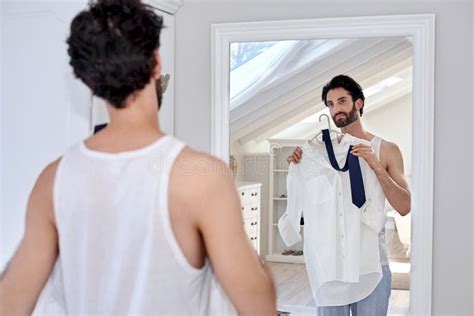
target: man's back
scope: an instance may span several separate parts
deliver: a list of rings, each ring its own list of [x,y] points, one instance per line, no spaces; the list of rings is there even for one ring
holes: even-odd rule
[[[176,158],[185,145],[174,137],[166,135],[149,145],[140,149],[118,153],[107,153],[89,149],[83,142],[71,149],[61,160],[57,168],[54,187],[54,205],[60,252],[59,260],[62,272],[65,300],[68,313],[142,313],[209,314],[209,305],[212,293],[218,293],[219,289],[208,262],[198,269],[189,264],[177,241],[171,225],[168,204],[168,193],[169,175]]]
[[[107,127],[67,153],[63,158],[48,165],[38,178],[29,199],[24,237],[16,253],[0,278],[0,314],[30,314],[58,258],[63,276],[67,310],[127,313],[137,311],[159,314],[168,313],[179,314],[222,313],[219,307],[223,300],[215,298],[212,284],[215,276],[240,314],[275,315],[275,294],[272,281],[246,237],[237,193],[228,167],[220,160],[187,148],[175,138],[162,135],[159,125],[159,110],[161,103],[161,61],[159,53],[162,19],[147,5],[138,0],[98,0],[91,3],[73,19],[67,44],[70,63],[76,76],[91,89],[92,93],[106,101],[110,121]]]

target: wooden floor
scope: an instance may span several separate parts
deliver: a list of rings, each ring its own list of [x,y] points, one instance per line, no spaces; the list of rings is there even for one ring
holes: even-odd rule
[[[293,315],[316,315],[316,310],[307,274],[305,265],[301,264],[266,262],[272,274],[277,291],[277,302],[278,310],[290,312]],[[409,289],[409,273],[399,273],[392,271],[392,290],[389,305],[388,315],[408,315],[409,307]],[[386,235],[386,239],[390,262],[397,264],[409,264],[409,259],[406,255],[403,247],[400,243],[396,232],[392,230],[387,230]]]
[[[314,301],[312,295],[308,277],[306,271],[305,264],[279,263],[267,262],[267,266],[269,267],[272,274],[277,291],[277,303],[279,311],[287,311],[294,315],[307,315],[309,314],[316,315],[316,310]],[[408,315],[409,301],[409,291],[403,290],[392,290],[390,299],[388,315]]]

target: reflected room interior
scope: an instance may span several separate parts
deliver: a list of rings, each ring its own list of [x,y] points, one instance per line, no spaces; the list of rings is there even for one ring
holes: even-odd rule
[[[366,130],[398,145],[403,155],[406,179],[411,183],[412,147],[412,110],[413,46],[410,38],[394,37],[390,38],[366,38],[239,42],[232,43],[230,47],[230,93],[229,97],[230,145],[230,163],[241,198],[246,231],[256,250],[272,271],[277,289],[277,309],[295,314],[316,311],[304,262],[303,240],[292,247],[285,246],[279,234],[277,223],[285,211],[287,198],[286,181],[289,166],[287,159],[294,149],[313,137],[323,129],[328,128],[328,121],[322,118],[330,113],[321,99],[322,88],[334,75],[345,74],[351,76],[362,86],[365,97],[364,113],[361,119]],[[386,213],[388,218],[385,228],[385,235],[392,274],[392,289],[388,315],[408,315],[410,282],[410,248],[411,214],[401,217],[386,200]],[[304,216],[301,220],[301,232],[303,238]],[[337,129],[331,120],[331,129]]]

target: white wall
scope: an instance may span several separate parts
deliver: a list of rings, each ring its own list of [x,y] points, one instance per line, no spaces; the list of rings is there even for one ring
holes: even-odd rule
[[[87,106],[90,101],[90,94],[85,86],[74,78],[68,62],[66,40],[69,28],[69,21],[76,12],[85,7],[85,3],[44,3],[39,5],[32,2],[2,2],[2,58],[1,131],[2,135],[1,142],[2,146],[1,181],[2,197],[0,213],[1,222],[0,265],[1,270],[17,246],[23,233],[27,200],[30,192],[38,175],[45,166],[62,155],[65,149],[87,135],[89,128],[88,121],[89,115]]]
[[[474,39],[471,46],[471,82],[474,86]],[[471,2],[471,38],[474,37],[474,3]],[[474,264],[474,229],[471,230],[472,255],[471,259]],[[472,273],[472,302],[474,302],[474,270]],[[471,157],[474,158],[474,136],[471,140]],[[474,89],[471,88],[472,97],[471,102],[471,109],[474,108]],[[472,189],[474,186],[474,168],[472,168],[471,185]],[[472,199],[471,204],[474,209],[474,194],[472,194]],[[474,110],[470,110],[472,111],[472,122],[474,122]],[[472,227],[474,227],[474,216],[472,216]],[[474,131],[470,131],[474,134]]]
[[[362,121],[365,128],[370,132],[374,133],[386,140],[393,142],[399,146],[404,160],[405,170],[405,174],[411,175],[412,151],[412,121],[411,94],[410,94],[392,103],[367,113],[364,113],[362,117]]]
[[[88,88],[75,78],[70,67],[66,43],[72,18],[87,6],[87,0],[35,1],[8,0],[0,2],[1,14],[1,55],[0,64],[1,68],[0,159],[0,272],[11,257],[23,235],[27,199],[38,175],[47,164],[61,156],[67,148],[90,135],[90,114],[91,94]],[[171,79],[163,99],[163,105],[159,113],[161,127],[165,133],[174,134],[174,66],[173,62],[174,48],[174,16],[163,14],[165,29],[161,32],[161,41],[169,44],[163,46],[160,50],[162,58],[162,73],[171,73]]]
[[[270,2],[266,0],[245,1],[241,0],[229,1],[218,0],[202,2],[187,1],[177,14],[176,27],[177,68],[175,126],[176,135],[197,149],[210,152],[211,108],[211,40],[210,27],[212,23],[327,17],[431,13],[437,13],[435,99],[435,143],[434,206],[433,295],[433,315],[471,315],[472,311],[472,200],[472,114],[472,77],[466,69],[472,69],[472,56],[469,47],[472,47],[472,3],[468,0],[407,1],[387,0],[326,1],[310,0],[302,1],[282,0]]]

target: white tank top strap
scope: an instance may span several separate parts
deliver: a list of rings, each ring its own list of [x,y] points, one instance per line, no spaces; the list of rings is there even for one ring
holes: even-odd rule
[[[376,153],[377,157],[380,157],[380,147],[382,139],[378,136],[374,136],[370,142],[375,153]]]
[[[161,170],[160,174],[161,174],[158,191],[158,207],[164,235],[175,258],[179,264],[187,273],[194,274],[202,272],[207,266],[207,264],[201,269],[196,268],[191,265],[183,253],[179,245],[172,228],[170,217],[168,200],[171,171],[180,153],[185,148],[186,144],[173,137],[167,144],[168,145],[161,149],[155,165]]]

